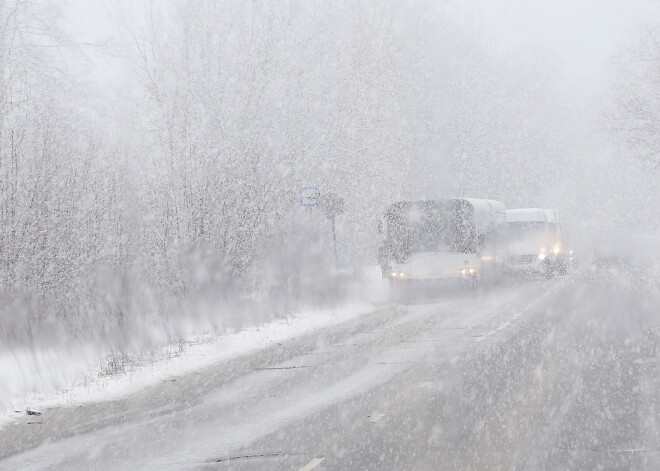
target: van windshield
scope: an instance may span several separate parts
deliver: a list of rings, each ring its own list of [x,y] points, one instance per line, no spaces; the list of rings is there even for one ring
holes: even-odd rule
[[[530,233],[540,233],[548,231],[548,227],[545,222],[541,221],[519,221],[515,222],[507,222],[507,228],[508,232],[512,235],[516,235]]]

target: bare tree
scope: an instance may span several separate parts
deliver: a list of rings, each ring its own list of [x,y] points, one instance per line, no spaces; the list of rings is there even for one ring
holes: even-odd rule
[[[610,107],[606,112],[607,124],[612,133],[623,142],[636,158],[656,169],[660,168],[660,34],[655,26],[641,26],[614,60],[615,68],[615,77],[612,84]]]

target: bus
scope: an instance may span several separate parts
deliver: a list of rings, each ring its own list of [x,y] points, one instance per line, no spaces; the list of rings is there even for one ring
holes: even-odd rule
[[[497,201],[485,199],[456,199],[405,201],[396,202],[389,206],[381,223],[383,239],[379,252],[379,260],[384,277],[399,285],[426,280],[459,280],[473,286],[484,280],[495,280],[501,275],[506,254],[506,242],[504,238],[505,218],[505,205]]]

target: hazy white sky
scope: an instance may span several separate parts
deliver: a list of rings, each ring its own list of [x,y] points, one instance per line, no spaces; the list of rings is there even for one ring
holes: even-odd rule
[[[466,24],[477,24],[486,36],[492,39],[491,44],[503,53],[523,51],[530,48],[540,49],[564,66],[568,77],[576,79],[587,78],[602,73],[603,68],[629,32],[640,22],[657,22],[660,26],[660,1],[656,0],[448,0],[446,7],[450,13]]]
[[[589,87],[598,82],[597,77],[603,73],[609,59],[635,25],[641,22],[656,22],[660,25],[660,0],[445,0],[441,7],[467,28],[474,29],[476,24],[478,35],[483,35],[495,50],[506,56],[515,52],[538,51],[553,59],[563,67],[564,76],[580,87],[581,83]],[[128,11],[139,12],[140,8],[148,4],[148,0],[69,0],[69,7],[63,25],[79,41],[100,43],[111,38],[115,43],[123,40],[112,16],[120,3]],[[125,86],[127,78],[125,71],[116,60],[95,60],[82,71],[88,80],[116,89]],[[86,50],[94,57],[94,51]]]

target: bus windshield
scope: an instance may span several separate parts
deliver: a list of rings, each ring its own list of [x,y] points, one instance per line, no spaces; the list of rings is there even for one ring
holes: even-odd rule
[[[413,253],[430,252],[453,252],[472,253],[476,251],[475,231],[472,208],[467,202],[458,200],[440,201],[401,202],[393,204],[386,213],[387,225],[387,235],[389,251],[398,262],[406,261]]]

